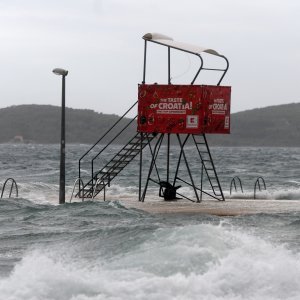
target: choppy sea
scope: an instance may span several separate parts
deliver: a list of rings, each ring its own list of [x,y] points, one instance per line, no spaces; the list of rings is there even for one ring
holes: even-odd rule
[[[197,214],[193,215],[179,214],[151,214],[135,209],[128,209],[120,199],[138,197],[138,171],[136,161],[129,165],[107,191],[107,200],[75,202],[58,205],[59,145],[27,145],[1,144],[0,149],[0,188],[8,177],[16,179],[19,189],[19,196],[8,198],[9,188],[5,191],[0,203],[0,300],[87,299],[208,299],[264,299],[300,299],[300,213],[260,214],[231,217],[221,217]],[[267,186],[267,191],[258,192],[257,198],[300,201],[300,148],[211,148],[212,153],[226,198],[253,198],[254,186],[257,177],[263,177]],[[70,198],[74,180],[78,177],[78,158],[88,149],[88,145],[67,145],[66,154],[67,203]],[[239,176],[242,182],[244,193],[239,190],[230,195],[230,181],[235,176]],[[158,193],[158,188],[150,185],[148,197]],[[82,167],[85,177],[89,172],[88,163]],[[161,154],[159,166],[164,166],[165,160]],[[192,172],[198,172],[196,164]],[[112,152],[117,151],[118,147],[114,146]],[[186,187],[185,194],[191,192]],[[104,161],[108,158],[100,157]]]

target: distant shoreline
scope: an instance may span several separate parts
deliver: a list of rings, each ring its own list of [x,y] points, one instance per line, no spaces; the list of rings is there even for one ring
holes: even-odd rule
[[[293,103],[289,104],[274,106],[240,112],[231,115],[231,134],[227,135],[206,135],[210,146],[227,147],[300,147],[300,103]],[[0,144],[6,143],[39,144],[58,144],[60,141],[60,107],[48,105],[19,105],[0,109]],[[91,110],[66,108],[66,142],[70,144],[80,144],[93,145],[120,117],[116,115],[99,113]],[[123,145],[131,139],[136,132],[137,128],[136,122],[132,122],[127,129],[114,143]],[[117,131],[122,128],[132,120],[126,117],[118,124]],[[107,134],[102,141],[104,145],[113,138]]]

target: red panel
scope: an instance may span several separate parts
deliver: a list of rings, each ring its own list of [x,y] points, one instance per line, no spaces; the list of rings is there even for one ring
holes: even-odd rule
[[[212,133],[229,133],[230,101],[230,87],[203,86],[197,85],[157,85],[159,84],[149,85],[144,84],[139,86],[138,111],[138,131],[149,133],[185,133],[198,134],[207,132]]]
[[[230,103],[231,87],[217,86],[202,86],[203,92],[202,91],[203,100],[205,104],[204,119],[203,129],[204,129],[203,133],[217,133],[226,134],[230,133]]]

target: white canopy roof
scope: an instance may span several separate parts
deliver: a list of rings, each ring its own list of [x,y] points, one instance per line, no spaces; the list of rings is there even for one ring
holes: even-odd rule
[[[222,56],[222,55],[218,53],[218,52],[212,49],[202,47],[175,41],[172,38],[162,34],[156,33],[148,33],[143,36],[145,40],[171,47],[180,50],[192,53],[193,54],[201,54],[201,52],[205,52],[213,55]]]

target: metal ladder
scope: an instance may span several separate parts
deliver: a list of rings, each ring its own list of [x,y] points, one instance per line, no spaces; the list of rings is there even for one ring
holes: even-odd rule
[[[200,202],[202,199],[202,193],[204,193],[218,200],[222,201],[226,200],[225,199],[220,183],[215,167],[213,161],[207,141],[205,134],[195,135],[194,133],[192,136],[196,146],[199,155],[201,160],[202,165],[201,170],[201,187]],[[203,176],[204,172],[205,172],[213,193],[213,195],[209,193],[203,191]]]
[[[136,133],[136,135],[115,155],[104,167],[94,174],[93,173],[93,178],[89,181],[80,189],[76,195],[76,197],[85,198],[93,198],[102,191],[105,187],[110,185],[110,183],[145,147],[155,136],[151,134],[147,134],[146,137],[142,137],[140,133]]]
[[[3,198],[3,195],[5,190],[6,184],[10,181],[11,181],[11,185],[9,194],[8,198],[11,198],[11,194],[12,194],[13,187],[15,187],[16,198],[17,196],[18,198],[18,187],[17,183],[14,178],[8,178],[3,185],[3,186],[1,194],[1,198]]]

